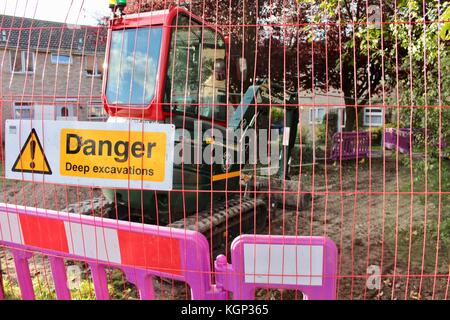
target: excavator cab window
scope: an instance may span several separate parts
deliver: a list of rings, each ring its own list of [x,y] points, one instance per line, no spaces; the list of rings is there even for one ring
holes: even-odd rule
[[[173,22],[167,74],[165,88],[165,108],[167,112],[169,106],[173,112],[186,114],[186,116],[196,117],[226,121],[226,79],[224,75],[225,51],[225,42],[222,36],[216,31],[200,24],[184,14],[180,14]]]
[[[106,90],[106,96],[109,103],[121,105],[129,105],[135,107],[146,108],[153,98],[155,94],[156,81],[161,47],[162,31],[162,27],[150,27],[146,28],[134,28],[118,30],[113,31],[111,40],[108,75],[108,80]]]

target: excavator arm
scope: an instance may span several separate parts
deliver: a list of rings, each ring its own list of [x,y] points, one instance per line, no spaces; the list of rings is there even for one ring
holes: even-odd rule
[[[297,134],[299,118],[298,93],[286,90],[283,86],[277,83],[270,83],[266,78],[258,81],[247,89],[240,104],[235,110],[229,122],[228,128],[233,129],[242,129],[244,133],[250,128],[269,129],[268,126],[270,122],[270,111],[273,108],[282,108],[285,113],[281,155],[279,161],[279,169],[277,175],[279,179],[289,179],[289,165]]]

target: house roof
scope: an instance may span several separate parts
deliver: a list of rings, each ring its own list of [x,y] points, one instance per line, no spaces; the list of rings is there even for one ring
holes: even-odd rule
[[[63,23],[12,16],[4,15],[0,15],[0,47],[14,49],[18,48],[23,49],[35,49],[52,52],[71,52],[75,54],[93,54],[96,52],[104,52],[106,45],[107,28],[103,26],[76,26]]]

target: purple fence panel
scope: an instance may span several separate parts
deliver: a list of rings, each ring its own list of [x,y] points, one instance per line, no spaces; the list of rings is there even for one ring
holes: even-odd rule
[[[399,132],[398,133],[398,148],[400,152],[405,154],[409,154],[411,149],[411,143],[410,145],[411,139],[411,130],[407,128],[401,128]]]
[[[397,140],[396,128],[386,128],[384,131],[384,144],[385,148],[391,150],[396,148]]]
[[[225,256],[219,256],[215,263],[217,287],[232,292],[234,299],[254,299],[256,288],[291,289],[301,290],[307,300],[323,300],[336,299],[337,249],[334,243],[326,237],[301,237],[250,235],[243,235],[234,240],[231,248],[232,264],[228,264]]]
[[[10,249],[13,255],[19,285],[23,299],[34,299],[35,295],[29,268],[29,261],[33,251],[50,257],[51,270],[58,299],[70,299],[70,292],[67,286],[67,278],[64,259],[86,262],[90,268],[97,299],[109,299],[108,287],[105,268],[110,267],[122,270],[130,281],[138,287],[141,299],[150,299],[154,297],[152,281],[153,275],[186,282],[190,286],[192,299],[215,299],[224,297],[224,292],[217,290],[211,283],[211,274],[208,242],[202,234],[193,231],[133,223],[33,208],[0,204],[0,245]],[[4,298],[3,293],[0,298]]]
[[[369,156],[369,132],[363,131],[359,132],[339,132],[334,134],[331,155],[331,160],[350,160]]]
[[[400,128],[399,130],[395,128],[388,128],[384,130],[384,145],[386,149],[392,150],[396,150],[398,145],[398,151],[405,154],[409,154],[411,149],[411,130],[408,128]]]

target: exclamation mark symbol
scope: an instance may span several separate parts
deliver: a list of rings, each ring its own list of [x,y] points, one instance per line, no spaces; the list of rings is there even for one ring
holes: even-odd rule
[[[34,169],[35,167],[36,166],[34,161],[36,148],[36,141],[34,140],[33,139],[30,143],[31,154],[31,158],[32,160],[30,164],[31,169]]]

